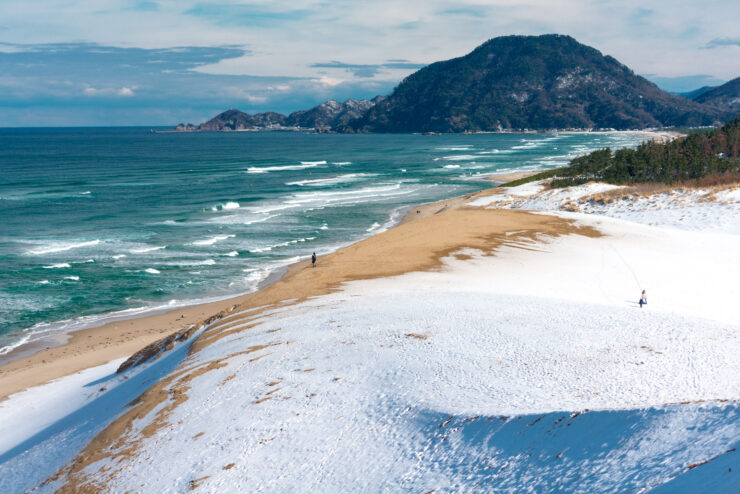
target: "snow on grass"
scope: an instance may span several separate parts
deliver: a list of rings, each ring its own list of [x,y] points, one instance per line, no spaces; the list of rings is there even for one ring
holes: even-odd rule
[[[618,199],[606,204],[588,199],[592,196],[624,187],[601,183],[593,183],[558,189],[547,189],[539,182],[533,182],[516,187],[497,189],[496,193],[478,198],[467,204],[474,206],[552,211],[564,209],[619,218],[634,222],[686,230],[707,231],[740,235],[740,188],[730,189],[713,193],[708,189],[678,189],[646,196],[634,196],[628,199]]]

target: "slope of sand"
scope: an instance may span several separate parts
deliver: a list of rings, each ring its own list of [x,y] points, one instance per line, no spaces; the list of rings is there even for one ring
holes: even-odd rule
[[[204,320],[237,306],[257,306],[324,293],[344,281],[397,274],[408,271],[428,269],[439,264],[438,255],[466,244],[480,245],[482,239],[476,239],[477,229],[499,235],[508,229],[530,228],[547,232],[570,228],[567,221],[553,220],[549,222],[541,217],[521,212],[492,213],[480,212],[464,216],[464,221],[458,223],[455,216],[444,222],[444,226],[427,230],[429,224],[392,230],[362,241],[321,259],[317,270],[305,271],[311,266],[307,261],[290,267],[284,279],[256,293],[140,318],[114,322],[98,327],[74,332],[67,344],[42,350],[31,356],[12,361],[0,367],[0,401],[21,390],[124,357],[128,357],[142,348],[174,332],[202,324]],[[430,215],[459,208],[479,193],[423,206],[424,214],[409,214],[405,222],[421,220]]]
[[[223,492],[321,490],[483,490],[495,488],[579,491],[646,490],[687,473],[687,467],[720,457],[731,449],[740,431],[736,401],[740,396],[736,294],[732,285],[740,266],[725,261],[738,249],[738,237],[685,231],[669,230],[591,215],[548,215],[463,208],[435,213],[431,214],[320,260],[319,267],[296,270],[252,311],[245,304],[206,326],[182,359],[165,372],[154,373],[161,361],[135,368],[110,382],[106,396],[134,399],[121,388],[133,380],[155,383],[102,432],[67,427],[28,451],[40,468],[29,477],[29,463],[16,458],[3,465],[7,486],[28,487],[31,478],[40,482],[64,463],[59,477],[41,490],[66,492],[143,490],[155,492],[197,490]],[[640,310],[635,301],[642,287],[649,289],[649,307]],[[701,304],[691,291],[695,286],[716,305]],[[710,476],[720,492],[729,481]],[[95,437],[78,456],[74,448]],[[185,345],[164,354],[174,358]]]

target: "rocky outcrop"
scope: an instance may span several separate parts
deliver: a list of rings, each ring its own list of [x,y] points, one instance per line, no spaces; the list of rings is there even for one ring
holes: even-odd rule
[[[359,118],[369,109],[384,99],[381,95],[371,100],[360,100],[350,99],[343,103],[334,100],[330,100],[309,110],[299,111],[292,113],[287,119],[289,125],[304,128],[325,129],[329,129],[345,124],[351,120]]]
[[[382,95],[370,100],[357,100],[351,99],[344,102],[330,100],[308,110],[298,111],[287,116],[274,112],[258,113],[253,115],[234,109],[227,110],[197,127],[190,124],[186,126],[181,124],[176,127],[175,131],[235,131],[258,130],[307,130],[328,131],[353,119],[359,118],[370,108],[383,99]]]

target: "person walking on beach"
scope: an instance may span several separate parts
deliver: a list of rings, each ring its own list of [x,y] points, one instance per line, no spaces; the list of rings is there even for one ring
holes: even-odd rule
[[[641,309],[643,305],[647,305],[647,300],[646,291],[644,290],[643,289],[639,303],[640,307]]]
[[[314,268],[316,267],[317,257],[315,252],[313,252],[311,260],[312,260],[312,265]]]

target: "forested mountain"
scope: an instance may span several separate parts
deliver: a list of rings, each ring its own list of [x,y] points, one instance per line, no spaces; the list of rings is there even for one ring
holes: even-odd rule
[[[696,98],[696,101],[704,104],[713,106],[728,114],[728,116],[733,116],[740,113],[740,76],[720,86],[711,89],[703,93]]]
[[[637,75],[613,58],[564,35],[544,35],[540,36],[508,36],[491,39],[463,57],[432,64],[407,77],[388,98],[368,111],[363,118],[351,122],[341,130],[364,132],[454,132],[508,129],[601,128],[627,129],[679,125],[710,125],[718,116],[715,110],[661,90],[656,85]]]
[[[344,132],[451,132],[585,128],[637,129],[670,126],[707,126],[731,118],[740,107],[740,78],[700,94],[705,88],[690,94],[696,101],[666,92],[609,56],[566,36],[553,34],[538,36],[508,36],[491,39],[463,57],[435,63],[421,69],[404,79],[388,97],[377,97],[372,100],[349,100],[343,103],[331,100],[309,110],[295,112],[288,116],[275,113],[246,114],[237,110],[228,110],[198,127],[179,125],[177,131],[306,128]]]

